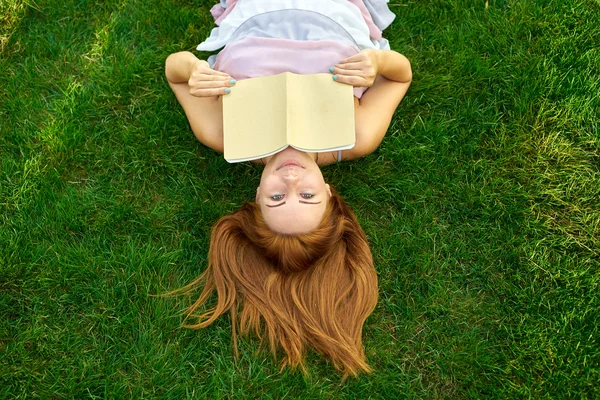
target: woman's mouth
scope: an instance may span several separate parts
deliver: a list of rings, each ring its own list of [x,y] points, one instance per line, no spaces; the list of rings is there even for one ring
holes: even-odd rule
[[[278,170],[285,167],[299,167],[304,169],[304,168],[298,161],[292,160],[288,160],[281,164],[277,169]]]

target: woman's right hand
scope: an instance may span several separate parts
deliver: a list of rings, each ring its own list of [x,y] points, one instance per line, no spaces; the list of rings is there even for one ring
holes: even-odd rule
[[[351,85],[355,87],[369,87],[373,86],[376,77],[378,73],[378,50],[368,49],[364,49],[358,53],[341,61],[329,70],[333,75],[333,79],[339,82]]]
[[[223,72],[212,69],[206,60],[197,60],[193,65],[188,82],[190,94],[197,97],[213,97],[228,94],[231,90],[230,88],[237,82],[230,76]]]
[[[410,63],[405,56],[392,50],[382,50],[364,49],[358,53],[343,60],[330,69],[334,76],[334,80],[357,87],[369,87],[374,86],[377,76],[380,75],[390,81],[410,84],[412,80],[412,71]]]

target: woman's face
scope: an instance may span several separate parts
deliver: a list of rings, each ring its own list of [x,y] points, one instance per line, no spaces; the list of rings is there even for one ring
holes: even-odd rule
[[[276,232],[287,234],[305,233],[314,230],[321,221],[331,194],[329,187],[325,182],[322,174],[311,154],[299,151],[290,146],[269,159],[263,171],[259,188],[257,190],[256,201],[260,206],[263,217],[269,228]]]

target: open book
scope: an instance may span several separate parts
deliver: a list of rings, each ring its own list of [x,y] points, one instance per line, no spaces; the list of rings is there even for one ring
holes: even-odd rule
[[[291,145],[300,151],[315,152],[337,151],[352,148],[355,143],[354,108],[353,91],[352,86],[333,81],[330,74],[299,75],[288,72],[277,75],[241,80],[236,83],[230,94],[223,96],[224,158],[231,163],[246,161],[262,158],[276,153]]]

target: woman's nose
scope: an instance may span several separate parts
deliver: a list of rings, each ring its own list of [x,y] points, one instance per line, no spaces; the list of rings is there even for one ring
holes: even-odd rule
[[[283,175],[283,177],[284,181],[289,182],[293,182],[298,180],[298,175],[293,171],[288,171],[287,173]]]

